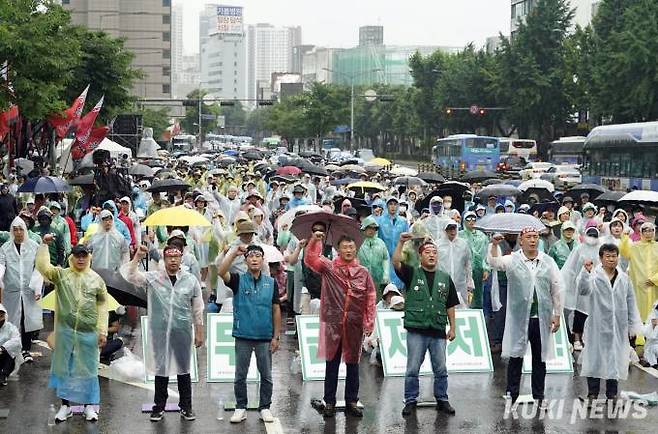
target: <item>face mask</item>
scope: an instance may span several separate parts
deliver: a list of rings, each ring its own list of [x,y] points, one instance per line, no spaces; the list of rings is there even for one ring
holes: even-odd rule
[[[443,205],[444,209],[449,210],[451,209],[452,202],[448,202],[444,201]]]
[[[589,236],[586,236],[584,241],[585,241],[586,244],[592,246],[596,245],[598,241],[598,238]]]

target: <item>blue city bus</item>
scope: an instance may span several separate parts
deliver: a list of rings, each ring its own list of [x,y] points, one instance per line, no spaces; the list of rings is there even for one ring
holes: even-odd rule
[[[584,146],[584,162],[581,170],[583,175],[583,182],[600,184],[612,190],[626,191],[633,188],[658,191],[658,121],[652,122],[601,126],[593,129],[586,138]]]
[[[460,174],[470,171],[481,171],[485,170],[495,172],[500,159],[500,145],[499,138],[483,136],[479,136],[472,134],[460,134],[456,135],[452,135],[442,139],[438,139],[432,150],[432,155],[433,163],[444,171],[450,174]]]

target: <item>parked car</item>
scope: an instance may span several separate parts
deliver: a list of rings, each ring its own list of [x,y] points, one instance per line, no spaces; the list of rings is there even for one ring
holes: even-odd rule
[[[552,182],[557,189],[566,189],[582,183],[582,178],[581,174],[577,169],[570,165],[560,165],[549,168],[547,172],[543,174],[541,174],[540,179],[546,180]]]
[[[520,171],[528,164],[525,159],[521,157],[517,156],[507,156],[501,158],[496,168],[497,172],[512,176],[518,176]]]
[[[547,172],[553,165],[552,163],[544,162],[530,162],[520,171],[520,175],[522,180],[538,179],[542,174]]]

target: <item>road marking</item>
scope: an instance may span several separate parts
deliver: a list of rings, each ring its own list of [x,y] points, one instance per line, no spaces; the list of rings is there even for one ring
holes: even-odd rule
[[[658,370],[657,370],[653,368],[644,367],[637,362],[633,362],[632,365],[643,371],[656,378],[658,378]]]
[[[283,434],[284,432],[281,424],[279,418],[274,418],[274,421],[271,423],[264,423],[266,430],[267,434]]]

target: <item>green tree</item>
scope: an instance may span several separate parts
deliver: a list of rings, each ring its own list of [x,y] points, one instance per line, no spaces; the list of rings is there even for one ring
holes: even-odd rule
[[[70,79],[62,96],[65,101],[73,101],[89,83],[90,87],[87,99],[87,108],[91,107],[104,95],[103,108],[99,116],[100,120],[107,122],[119,113],[131,107],[135,99],[131,92],[132,85],[136,79],[143,77],[143,72],[130,66],[135,54],[124,47],[125,39],[121,38],[114,38],[106,33],[98,31],[91,31],[84,27],[75,27],[72,34],[80,43],[82,54],[80,61],[74,68]]]
[[[171,118],[169,114],[169,110],[166,108],[160,108],[156,109],[147,107],[143,107],[139,112],[143,118],[143,126],[153,128],[153,135],[155,140],[159,140],[162,136],[163,132],[169,127]]]
[[[264,121],[265,128],[281,136],[289,141],[289,142],[296,138],[301,138],[307,136],[307,131],[304,116],[304,108],[308,101],[308,96],[305,93],[287,98],[271,107],[269,115]]]
[[[235,101],[232,106],[226,106],[220,105],[220,111],[221,115],[225,116],[225,126],[228,131],[240,132],[240,133],[244,132],[246,125],[245,125],[247,116],[244,108],[240,101]]]
[[[306,99],[303,112],[304,125],[308,135],[315,137],[318,145],[321,137],[327,134],[341,124],[349,124],[350,114],[350,91],[344,87],[317,82],[313,82],[309,90],[303,94]]]
[[[578,113],[579,125],[580,134],[586,134],[589,129],[588,118],[593,102],[593,95],[596,90],[593,85],[593,69],[595,53],[593,34],[592,26],[588,26],[584,28],[577,26],[575,32],[568,37],[565,41],[565,63],[564,88],[571,103],[573,113]]]
[[[436,112],[435,93],[438,83],[444,76],[449,55],[439,50],[437,50],[429,56],[423,56],[418,52],[414,53],[409,60],[410,73],[414,81],[414,87],[420,91],[415,93],[415,108],[423,130],[423,141],[427,144],[433,142],[433,137],[440,131],[440,120]]]
[[[564,90],[565,51],[564,42],[574,13],[568,6],[566,0],[539,0],[527,17],[525,23],[521,22],[512,40],[502,37],[502,47],[497,58],[492,87],[499,102],[509,108],[506,114],[507,119],[517,128],[522,137],[536,136],[541,144],[553,140],[557,130],[565,126],[571,115],[571,104]]]
[[[188,134],[197,134],[199,129],[198,125],[199,117],[198,103],[196,103],[192,106],[185,107],[185,116],[181,121],[181,127],[184,132]],[[217,119],[203,119],[202,116],[201,124],[203,133],[214,132],[217,130]],[[209,106],[202,102],[201,105],[202,109],[201,113],[204,114],[218,116],[222,112],[218,104],[214,104]],[[186,96],[187,99],[196,102],[207,94],[207,92],[203,90],[195,89]]]
[[[6,62],[8,83],[0,83],[0,109],[4,109],[13,104],[17,104],[23,116],[32,121],[44,120],[48,115],[64,109],[67,103],[61,98],[73,77],[74,69],[81,57],[80,42],[70,24],[69,14],[61,7],[50,1],[38,0],[13,0],[0,2],[0,58]],[[0,68],[5,68],[1,63]]]
[[[270,106],[264,106],[255,109],[248,113],[245,124],[246,128],[245,134],[253,137],[257,142],[268,136],[270,130],[268,126],[270,117],[271,117],[273,108]]]
[[[594,83],[593,102],[595,117],[599,120],[604,118],[614,122],[628,122],[652,120],[658,118],[658,25],[658,3],[654,0],[604,0],[600,5],[598,13],[593,22],[595,51],[593,73]]]

